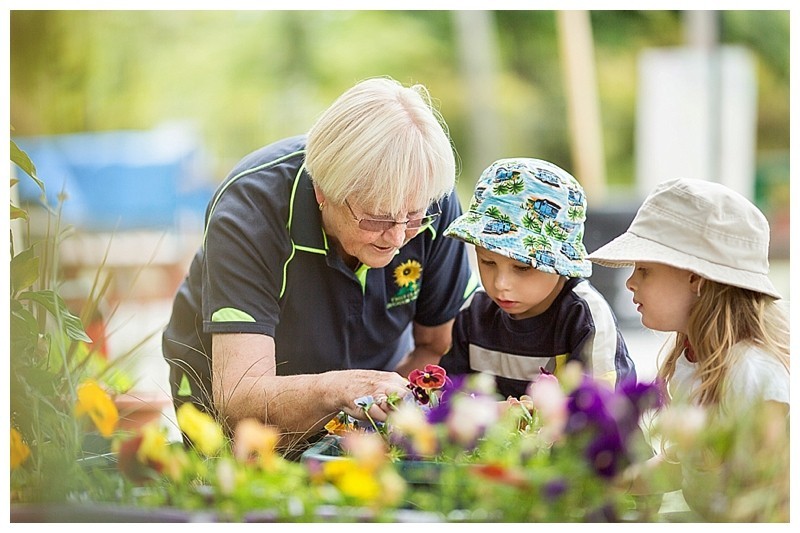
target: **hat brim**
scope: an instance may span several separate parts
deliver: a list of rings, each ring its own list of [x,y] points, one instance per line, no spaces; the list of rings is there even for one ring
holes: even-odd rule
[[[722,283],[766,294],[777,299],[782,298],[767,275],[763,273],[736,269],[704,260],[640,236],[628,231],[586,256],[588,260],[602,266],[617,268],[633,266],[637,262],[651,262],[664,264],[693,272],[705,278]]]
[[[550,252],[545,262],[540,261],[521,245],[528,237],[532,241],[543,238],[541,234],[529,230],[523,226],[511,224],[511,231],[495,234],[485,232],[486,225],[499,222],[496,218],[473,212],[468,212],[455,219],[445,231],[444,236],[455,238],[523,263],[530,265],[538,270],[570,277],[590,277],[592,272],[592,263],[586,259],[586,252],[581,242],[579,250],[575,250],[574,258],[569,258],[563,253],[556,253]],[[553,249],[555,245],[554,241],[548,240],[549,248]]]

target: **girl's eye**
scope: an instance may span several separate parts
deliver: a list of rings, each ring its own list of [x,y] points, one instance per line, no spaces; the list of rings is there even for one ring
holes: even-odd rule
[[[493,265],[495,264],[494,261],[484,259],[480,259],[480,263],[484,265]]]
[[[520,272],[525,272],[529,271],[532,267],[525,265],[527,266],[515,266],[514,269]]]

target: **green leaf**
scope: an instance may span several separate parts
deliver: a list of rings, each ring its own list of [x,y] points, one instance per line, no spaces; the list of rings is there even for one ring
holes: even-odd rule
[[[10,219],[13,220],[22,218],[27,220],[29,218],[27,211],[16,206],[12,204],[10,206]]]
[[[29,287],[39,278],[39,257],[34,254],[34,249],[31,247],[18,254],[11,259],[10,270],[11,276],[11,286],[14,293]]]
[[[17,165],[21,169],[32,178],[39,187],[43,195],[45,194],[45,184],[37,177],[35,166],[26,153],[17,146],[15,142],[11,139],[10,144],[11,161]]]
[[[34,316],[18,302],[12,300],[11,304],[10,327],[10,342],[12,362],[19,361],[23,358],[27,361],[35,352],[39,338],[39,329],[38,322]]]
[[[43,290],[41,291],[28,291],[19,295],[18,299],[23,300],[31,300],[37,302],[46,309],[63,324],[63,330],[70,339],[92,343],[91,338],[87,335],[80,319],[76,316],[69,312],[64,301],[58,294],[51,290]]]

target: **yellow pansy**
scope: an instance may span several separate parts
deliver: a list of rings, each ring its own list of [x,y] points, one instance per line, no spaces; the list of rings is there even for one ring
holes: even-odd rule
[[[141,429],[142,440],[137,451],[137,458],[141,463],[145,463],[149,462],[162,465],[168,462],[169,458],[169,447],[167,436],[165,432],[157,423],[153,422],[146,425]]]
[[[395,268],[394,273],[395,282],[398,286],[403,287],[416,282],[420,277],[422,270],[421,264],[415,260],[408,260]]]
[[[95,380],[89,379],[77,387],[77,402],[75,408],[75,412],[76,416],[80,417],[88,414],[91,419],[98,430],[104,437],[110,437],[114,431],[119,420],[119,414],[115,404],[108,394]]]
[[[342,460],[324,462],[323,469],[326,478],[334,484],[345,496],[356,499],[361,502],[373,502],[381,493],[381,487],[373,472],[354,461],[355,460],[344,459]]]
[[[23,439],[21,435],[17,429],[11,427],[10,436],[11,453],[10,458],[10,466],[12,470],[16,469],[19,466],[30,456],[30,449]]]
[[[354,430],[354,424],[349,424],[344,421],[338,415],[329,421],[323,428],[330,434],[339,435],[343,435],[349,432]]]
[[[207,456],[214,455],[224,445],[224,436],[221,428],[210,415],[200,411],[192,403],[185,403],[178,408],[176,414],[178,423],[180,428],[200,451]]]

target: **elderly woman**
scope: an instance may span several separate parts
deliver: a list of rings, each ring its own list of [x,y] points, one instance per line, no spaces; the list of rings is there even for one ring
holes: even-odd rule
[[[445,126],[423,85],[404,86],[386,77],[363,80],[338,98],[319,118],[307,134],[280,140],[244,157],[219,187],[207,208],[204,240],[175,299],[171,319],[163,335],[163,352],[170,366],[170,379],[176,408],[188,401],[216,415],[230,428],[243,418],[255,418],[278,427],[292,442],[312,437],[339,410],[362,419],[366,416],[353,400],[368,395],[377,400],[367,413],[376,421],[384,421],[390,408],[384,400],[389,394],[407,395],[405,375],[411,370],[437,361],[450,347],[453,318],[476,285],[463,243],[443,237],[443,229],[462,212],[454,192],[455,158]]]

